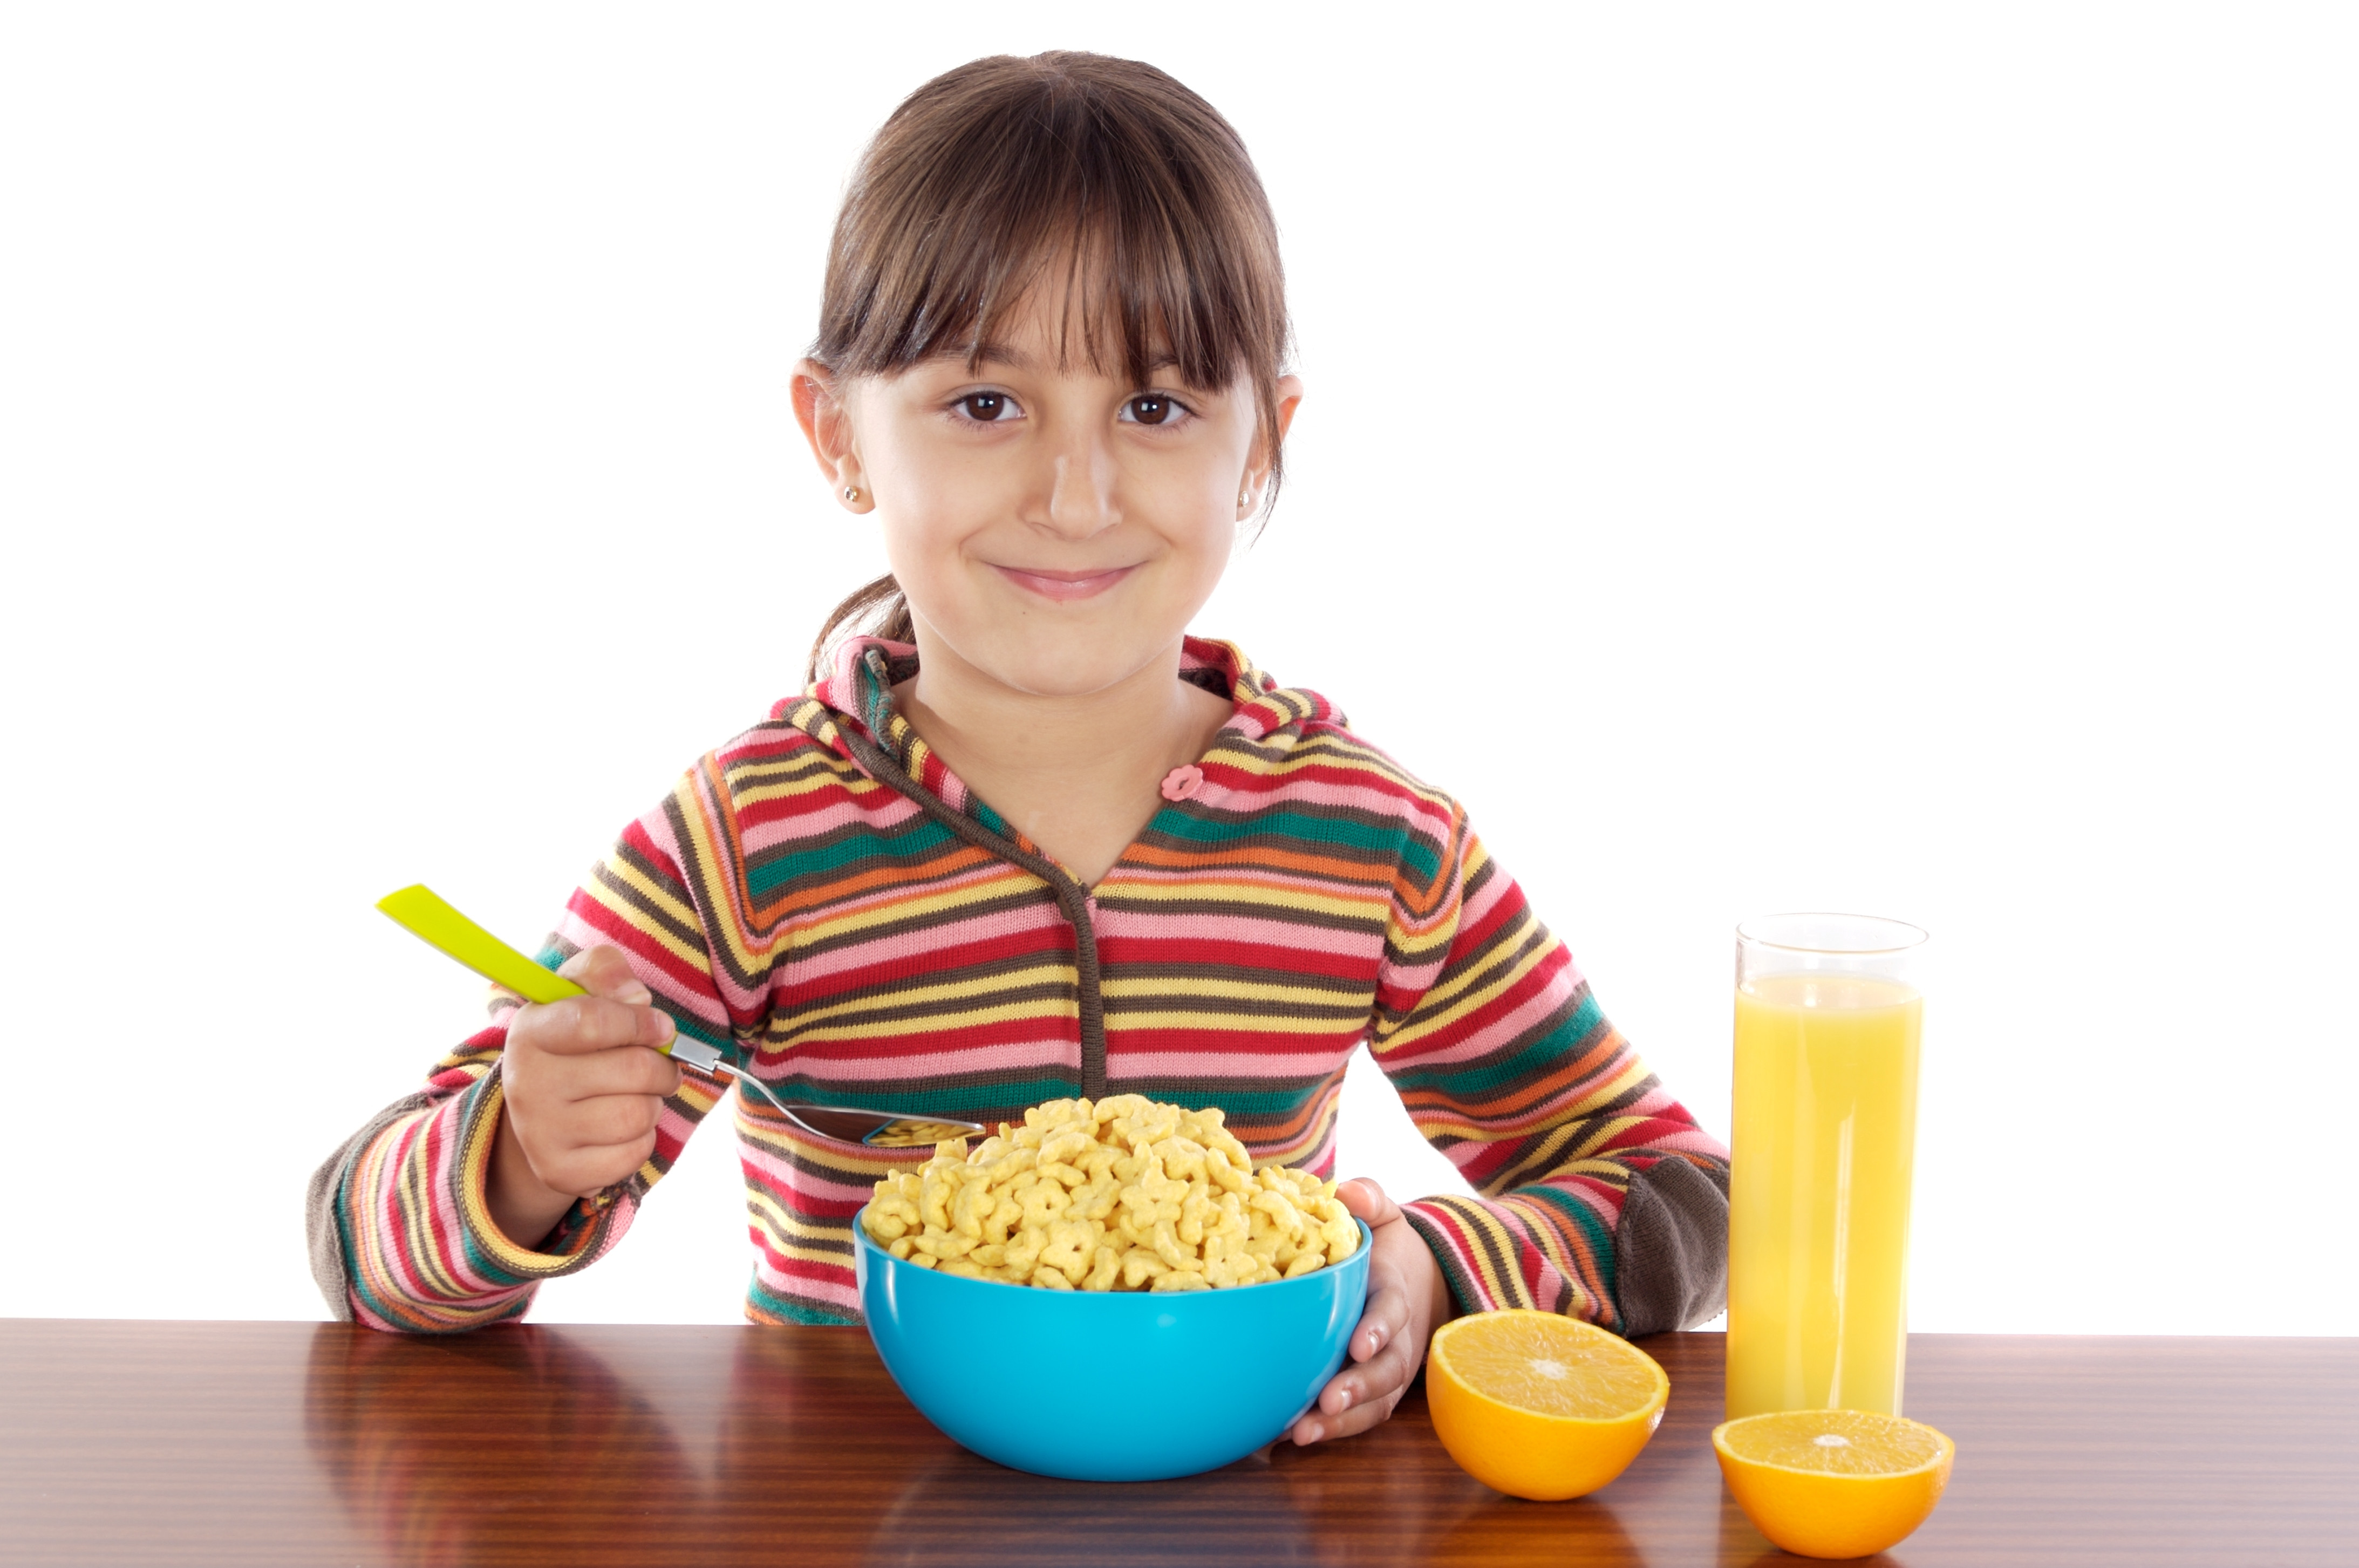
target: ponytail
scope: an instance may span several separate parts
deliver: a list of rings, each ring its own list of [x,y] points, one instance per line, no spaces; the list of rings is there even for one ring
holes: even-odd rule
[[[857,635],[863,623],[882,605],[882,611],[869,634],[901,643],[914,643],[914,626],[909,608],[894,575],[887,573],[852,592],[830,614],[811,647],[806,681],[818,681],[826,671],[830,646],[842,635]]]

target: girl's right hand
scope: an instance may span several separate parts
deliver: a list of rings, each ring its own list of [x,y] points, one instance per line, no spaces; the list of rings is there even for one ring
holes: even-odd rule
[[[637,1171],[653,1150],[663,1100],[679,1089],[681,1069],[655,1047],[669,1042],[676,1029],[616,947],[603,945],[575,954],[558,970],[590,994],[555,1003],[525,1006],[510,1016],[503,1060],[504,1107],[489,1172],[487,1197],[493,1220],[518,1246],[536,1247],[580,1197],[592,1197]]]

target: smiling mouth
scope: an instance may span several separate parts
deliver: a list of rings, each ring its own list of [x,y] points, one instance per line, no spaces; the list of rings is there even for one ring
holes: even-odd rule
[[[999,565],[994,568],[1016,586],[1055,602],[1062,603],[1092,598],[1112,588],[1137,568],[1127,566],[1085,572],[1068,572],[1026,569]]]

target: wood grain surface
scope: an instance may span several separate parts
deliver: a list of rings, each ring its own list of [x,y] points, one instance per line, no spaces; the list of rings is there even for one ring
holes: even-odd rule
[[[1625,1476],[1593,1498],[1544,1506],[1498,1497],[1458,1472],[1433,1437],[1418,1393],[1377,1432],[1310,1452],[1281,1446],[1204,1477],[1134,1486],[1058,1482],[1008,1471],[956,1449],[900,1399],[860,1330],[525,1326],[446,1339],[405,1339],[326,1324],[0,1320],[0,1562],[39,1563],[1114,1564],[1207,1563],[1741,1564],[1798,1562],[1770,1549],[1723,1495],[1708,1442],[1720,1405],[1721,1336],[1686,1334],[1646,1342],[1672,1377],[1671,1405],[1656,1440]],[[1915,1336],[1909,1354],[1909,1412],[1951,1432],[1961,1449],[1951,1489],[1931,1521],[1878,1564],[2340,1565],[2359,1562],[2359,1341]],[[1076,1420],[1184,1421],[1193,1391],[1130,1389],[1112,1372],[1069,1368],[1052,1381],[1006,1367],[1009,1395],[1051,1400]]]

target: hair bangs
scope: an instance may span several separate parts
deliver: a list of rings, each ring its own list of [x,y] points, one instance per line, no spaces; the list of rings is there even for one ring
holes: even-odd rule
[[[1186,385],[1218,389],[1247,376],[1266,403],[1287,351],[1287,327],[1274,223],[1241,140],[1209,105],[1153,67],[1084,55],[978,60],[929,84],[904,103],[875,138],[848,192],[832,250],[817,359],[840,375],[892,375],[944,354],[973,359],[998,343],[1011,317],[1036,299],[1049,307],[1060,358],[1145,384],[1167,362]]]

